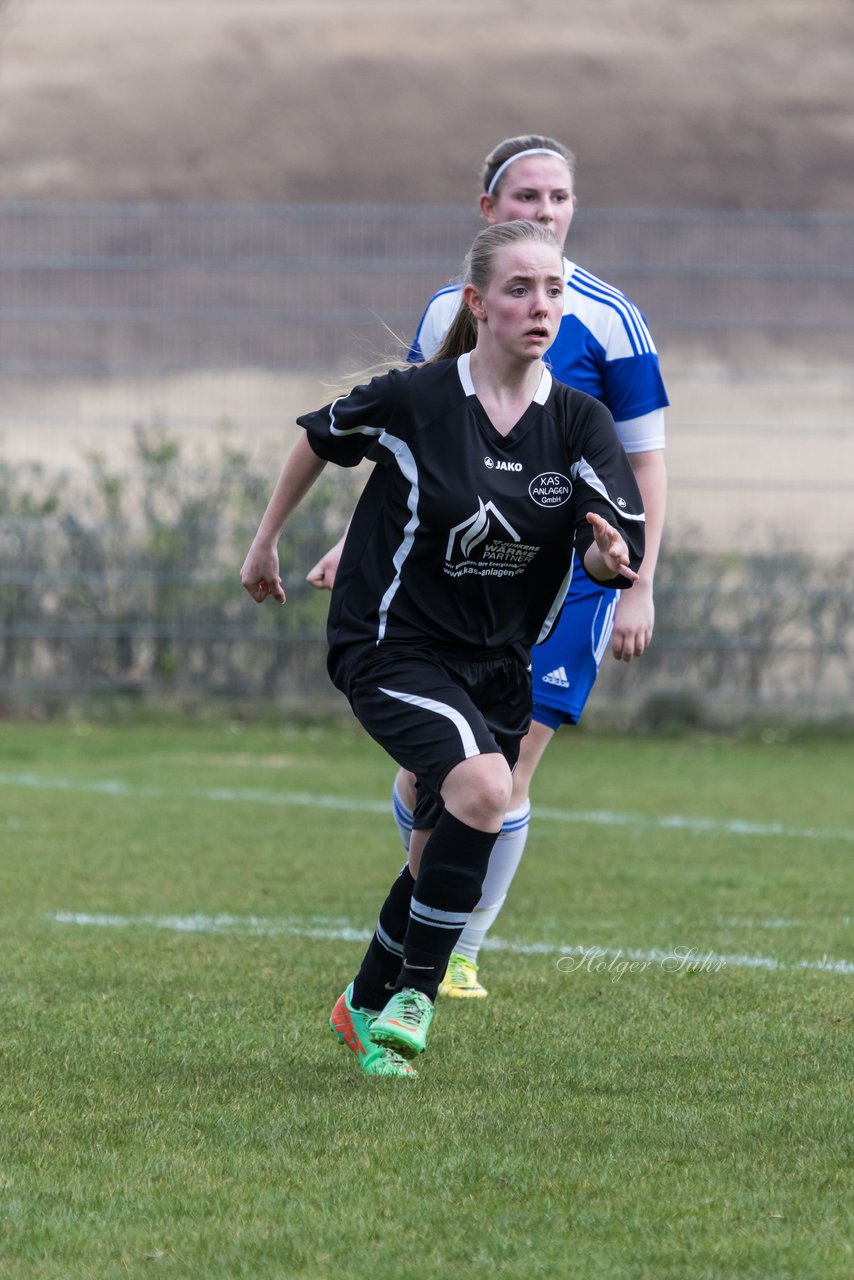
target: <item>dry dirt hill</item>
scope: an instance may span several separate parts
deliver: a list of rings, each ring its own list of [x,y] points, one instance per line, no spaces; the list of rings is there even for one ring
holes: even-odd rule
[[[0,177],[4,197],[95,199],[122,198],[461,203],[474,195],[477,160],[503,135],[536,129],[557,134],[576,148],[580,161],[580,192],[586,205],[853,210],[854,82],[854,5],[848,0],[499,0],[433,0],[418,6],[394,0],[0,0]]]
[[[854,4],[849,0],[489,0],[246,0],[0,0],[0,198],[63,200],[131,199],[474,204],[478,160],[503,135],[532,130],[555,133],[578,150],[581,205],[854,210]],[[741,333],[723,368],[711,354],[669,342],[663,353],[672,403],[669,425],[670,525],[697,524],[708,541],[734,536],[749,516],[771,538],[781,513],[814,547],[827,542],[823,503],[813,501],[828,476],[851,476],[853,390],[847,351],[837,367],[795,369],[772,350]],[[162,415],[185,431],[225,417],[255,424],[250,439],[259,450],[300,412],[317,401],[316,378],[266,370],[226,368],[167,377],[77,380],[21,379],[3,384],[0,444],[6,456],[75,465],[89,448],[127,450],[126,423]],[[838,545],[852,546],[852,505],[837,502]],[[739,450],[741,489],[728,490],[733,447]]]

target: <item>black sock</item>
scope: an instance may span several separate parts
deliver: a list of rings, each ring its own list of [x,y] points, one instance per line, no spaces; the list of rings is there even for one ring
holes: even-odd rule
[[[464,824],[445,810],[438,821],[422,855],[421,867],[411,897],[409,922],[403,942],[402,965],[397,981],[397,990],[411,986],[434,999],[451,954],[472,911],[480,898],[491,852],[499,833],[484,832]]]
[[[371,940],[354,983],[352,999],[354,1006],[361,1009],[381,1010],[387,1002],[395,986],[403,958],[403,941],[408,925],[410,902],[415,881],[411,875],[408,865],[404,866],[393,885],[380,911],[377,928]]]

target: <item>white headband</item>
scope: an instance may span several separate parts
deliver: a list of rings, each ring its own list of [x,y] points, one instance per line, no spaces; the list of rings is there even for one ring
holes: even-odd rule
[[[508,167],[521,158],[537,155],[547,155],[556,157],[564,163],[568,163],[565,156],[550,148],[534,148],[515,153],[500,165],[491,180],[485,194],[492,194],[500,178]]]

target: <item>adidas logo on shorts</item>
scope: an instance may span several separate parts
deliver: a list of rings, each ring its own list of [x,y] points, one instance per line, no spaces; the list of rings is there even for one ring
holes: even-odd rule
[[[549,683],[564,688],[569,688],[569,682],[566,671],[565,666],[560,666],[549,673],[542,678],[544,683]]]

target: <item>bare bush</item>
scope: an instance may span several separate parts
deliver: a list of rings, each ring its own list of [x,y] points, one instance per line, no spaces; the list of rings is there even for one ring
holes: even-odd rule
[[[306,586],[304,573],[339,533],[356,495],[359,478],[347,472],[322,477],[293,520],[280,549],[289,605],[284,609],[253,606],[239,584],[239,569],[273,482],[225,439],[205,458],[190,450],[158,422],[136,428],[134,453],[123,470],[94,455],[84,483],[29,465],[0,465],[0,683],[3,694],[38,692],[61,696],[105,690],[142,697],[166,694],[180,698],[313,701],[331,691],[325,668],[325,620],[329,597]],[[636,708],[652,723],[699,720],[716,707],[796,709],[804,718],[851,706],[854,689],[854,570],[849,555],[822,562],[799,551],[711,553],[682,536],[678,560],[665,547],[657,581],[656,641],[639,664],[605,663],[595,705]]]

